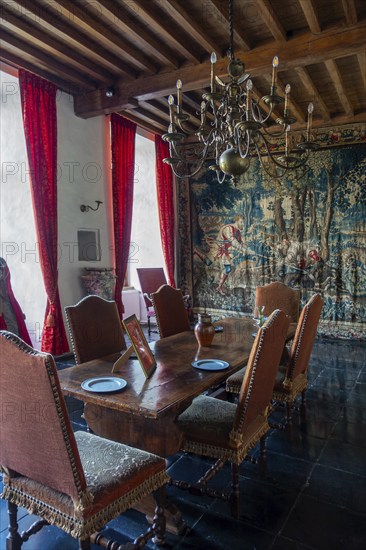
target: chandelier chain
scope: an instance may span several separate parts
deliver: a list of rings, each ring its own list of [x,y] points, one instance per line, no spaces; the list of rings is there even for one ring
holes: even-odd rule
[[[231,61],[234,60],[234,32],[233,11],[233,0],[229,0],[229,23],[230,39],[229,56]]]

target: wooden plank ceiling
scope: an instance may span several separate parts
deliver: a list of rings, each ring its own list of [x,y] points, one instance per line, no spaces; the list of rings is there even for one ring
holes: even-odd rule
[[[120,112],[146,129],[160,133],[166,131],[168,121],[167,96],[175,91],[175,83],[179,77],[183,82],[183,104],[194,125],[200,105],[200,96],[209,82],[211,51],[218,54],[217,74],[225,77],[229,37],[227,0],[1,0],[0,38],[1,42],[0,59],[10,65],[24,68],[56,83],[58,87],[75,97],[75,114],[85,118],[112,112]],[[366,121],[366,0],[234,0],[234,29],[235,55],[244,61],[253,78],[255,93],[261,96],[269,93],[272,57],[279,55],[279,88],[283,91],[286,84],[291,83],[291,111],[298,121],[294,127],[302,128],[306,124],[307,104],[311,101],[315,103],[314,126],[340,125]],[[112,97],[107,97],[106,90],[112,90]]]

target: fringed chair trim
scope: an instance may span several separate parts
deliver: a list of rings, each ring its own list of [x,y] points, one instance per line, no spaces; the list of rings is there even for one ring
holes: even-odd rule
[[[273,395],[273,399],[275,400],[287,402],[292,402],[300,392],[307,388],[308,380],[307,382],[307,377],[306,373],[303,373],[296,377],[296,379],[287,386],[283,385],[283,389],[278,388],[274,390]]]
[[[235,449],[225,448],[206,443],[189,440],[184,441],[182,448],[183,451],[190,452],[199,455],[209,456],[213,458],[220,458],[225,461],[230,460],[235,464],[240,465],[250,450],[254,447],[261,437],[267,433],[269,426],[266,418],[263,424],[252,436],[248,441],[244,442],[240,440],[243,436],[240,432],[232,430],[230,434],[230,440],[237,445],[242,444],[239,448]]]
[[[70,516],[61,512],[55,508],[17,489],[16,487],[5,485],[1,497],[16,505],[24,508],[31,514],[35,514],[46,520],[47,522],[60,528],[75,538],[83,539],[87,539],[90,535],[99,530],[108,522],[154,491],[168,482],[169,478],[165,471],[161,471],[143,482],[140,485],[116,500],[89,518],[85,520]]]

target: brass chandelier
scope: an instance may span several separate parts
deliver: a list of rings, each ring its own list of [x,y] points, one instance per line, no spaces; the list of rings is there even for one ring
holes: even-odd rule
[[[290,170],[296,172],[299,178],[306,170],[306,163],[310,153],[319,147],[312,139],[312,117],[314,106],[310,102],[308,107],[307,132],[295,149],[291,144],[290,132],[291,126],[296,120],[289,111],[290,85],[286,85],[284,98],[277,94],[277,69],[279,61],[277,55],[272,60],[272,80],[269,94],[258,100],[253,97],[253,84],[243,62],[234,58],[233,0],[229,0],[229,13],[230,43],[228,72],[230,79],[226,84],[220,77],[215,76],[215,64],[217,60],[215,52],[211,53],[211,87],[209,92],[203,94],[200,112],[200,125],[195,131],[191,131],[185,126],[190,116],[183,112],[182,101],[182,82],[177,80],[177,105],[172,94],[168,98],[170,117],[169,131],[161,137],[169,143],[170,156],[163,161],[171,166],[176,177],[189,177],[198,173],[206,159],[215,157],[215,162],[208,168],[216,172],[218,180],[221,184],[227,174],[234,182],[249,169],[251,158],[257,156],[263,168],[271,177],[281,178]],[[275,122],[277,129],[269,132],[270,120],[275,109],[284,102],[283,116],[277,118]],[[273,153],[273,140],[284,139],[284,151],[280,154]],[[195,143],[184,138],[196,136]],[[267,107],[266,111],[262,110],[264,103]]]

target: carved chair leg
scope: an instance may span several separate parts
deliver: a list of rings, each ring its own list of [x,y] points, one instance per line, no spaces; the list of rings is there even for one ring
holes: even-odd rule
[[[151,322],[149,314],[147,317],[148,323],[148,334],[150,337],[151,333]]]
[[[237,464],[231,463],[231,475],[232,473],[231,488],[232,490],[230,500],[231,515],[238,520],[239,516],[239,467]]]
[[[267,466],[267,462],[266,439],[266,435],[265,435],[260,438],[260,448],[259,465],[259,469],[261,477],[266,477]]]
[[[8,501],[9,526],[8,530],[8,534],[6,540],[6,550],[20,550],[22,545],[22,540],[20,535],[18,531],[17,514],[18,506]]]
[[[155,534],[152,540],[156,545],[161,546],[165,544],[166,520],[164,513],[164,509],[166,504],[166,492],[165,487],[161,487],[153,493],[154,498],[156,502],[155,514],[153,520],[153,529],[155,529]]]
[[[90,550],[91,547],[90,538],[89,538],[85,540],[80,540],[79,538],[79,549],[82,550]]]

